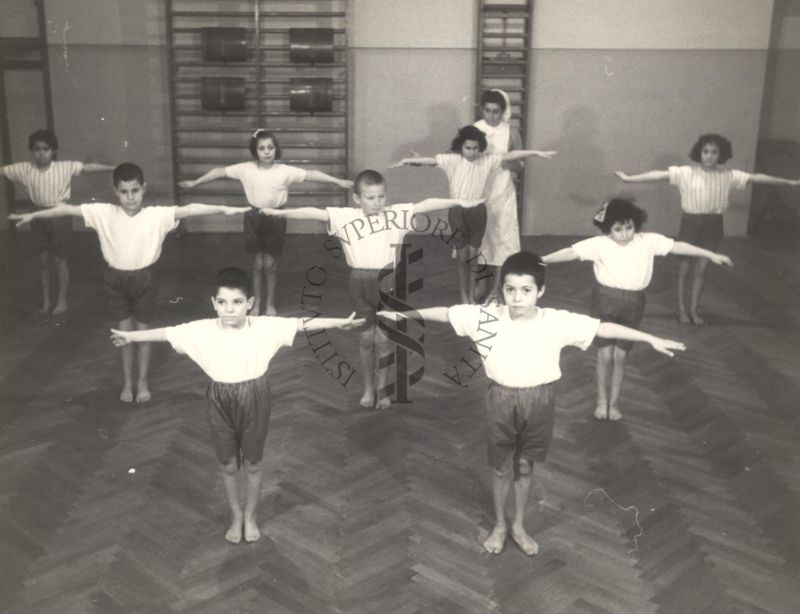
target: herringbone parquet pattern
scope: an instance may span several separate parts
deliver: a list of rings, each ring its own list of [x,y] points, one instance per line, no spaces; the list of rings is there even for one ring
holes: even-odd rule
[[[359,371],[356,336],[332,330],[330,352],[313,352],[302,335],[273,361],[271,370],[275,405],[266,450],[260,517],[263,539],[255,545],[231,546],[223,540],[227,512],[205,422],[204,376],[196,366],[164,345],[154,350],[150,403],[134,407],[116,402],[120,377],[117,351],[110,345],[99,250],[91,233],[75,236],[71,308],[62,319],[34,316],[38,287],[35,250],[26,233],[3,239],[0,374],[0,602],[3,612],[24,613],[460,613],[793,613],[800,610],[800,426],[799,313],[800,251],[733,238],[724,245],[737,264],[733,271],[710,270],[705,300],[710,327],[681,327],[673,317],[675,260],[661,260],[649,292],[645,327],[656,334],[684,339],[690,350],[672,360],[640,347],[630,357],[625,393],[625,419],[617,424],[593,421],[594,351],[564,350],[556,432],[548,462],[537,467],[528,526],[542,547],[539,555],[529,559],[510,543],[500,556],[485,555],[479,545],[491,526],[490,474],[486,465],[482,410],[485,376],[460,366],[461,386],[446,376],[470,351],[445,325],[429,325],[425,332],[425,377],[409,391],[410,402],[383,412],[358,408],[360,373],[343,386],[319,364],[334,350]],[[163,325],[210,316],[207,284],[214,270],[225,263],[249,267],[237,235],[189,235],[168,240],[159,266],[160,315]],[[347,314],[346,269],[319,237],[289,237],[279,293],[281,314],[300,315],[305,272],[314,265],[326,268],[317,308],[329,315]],[[410,301],[419,306],[451,303],[455,296],[454,268],[448,252],[429,238],[416,239],[425,256],[409,270],[425,284]],[[585,312],[591,278],[590,267],[576,263],[551,267],[544,304]],[[546,252],[570,243],[562,238],[528,239],[527,247]]]

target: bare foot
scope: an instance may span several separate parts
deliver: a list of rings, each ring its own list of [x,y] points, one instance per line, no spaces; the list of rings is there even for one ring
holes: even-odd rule
[[[604,420],[608,419],[608,409],[604,406],[598,405],[595,410],[593,414],[594,418],[598,420]]]
[[[58,315],[63,313],[68,309],[68,305],[65,303],[58,303],[53,310],[53,315]]]
[[[244,538],[246,542],[251,543],[259,540],[261,536],[260,530],[255,520],[251,519],[249,520],[245,519],[244,524]]]
[[[237,544],[241,543],[243,534],[243,523],[241,517],[234,517],[228,530],[225,535],[225,539],[232,544]]]
[[[502,552],[505,542],[507,534],[507,527],[495,526],[492,531],[483,544],[484,549],[491,554],[498,554]]]
[[[134,398],[132,388],[133,387],[129,385],[125,385],[122,390],[120,394],[120,400],[125,403],[131,403]]]
[[[705,325],[706,321],[696,312],[692,312],[690,316],[690,322],[695,325]]]
[[[608,414],[608,419],[611,421],[617,421],[621,420],[623,416],[619,410],[615,407],[609,407]]]
[[[42,308],[37,312],[42,315],[46,315],[49,314],[51,308],[49,303],[47,303],[42,306]]]
[[[375,405],[375,408],[378,409],[382,410],[383,409],[387,409],[391,407],[391,399],[387,397],[386,398],[380,399],[379,399]]]
[[[684,312],[680,312],[678,318],[680,323],[683,324],[691,324],[692,322],[688,314]]]
[[[375,393],[370,390],[365,390],[359,402],[359,406],[367,408],[371,408],[375,406]]]
[[[265,315],[270,316],[277,316],[277,311],[275,307],[270,305],[267,305]]]
[[[143,403],[148,402],[151,398],[151,393],[148,386],[147,382],[139,382],[137,385],[137,391],[135,399],[137,403]]]
[[[513,540],[522,550],[527,556],[533,556],[539,552],[539,544],[529,536],[523,527],[512,527],[511,536]]]

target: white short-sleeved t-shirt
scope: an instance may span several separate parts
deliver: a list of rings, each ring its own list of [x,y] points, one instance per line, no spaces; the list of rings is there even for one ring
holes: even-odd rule
[[[740,170],[724,169],[706,170],[699,166],[669,166],[668,171],[670,184],[678,186],[681,196],[681,207],[686,213],[695,214],[721,214],[729,207],[729,194],[731,189],[744,189],[751,175]]]
[[[16,163],[3,167],[3,172],[9,179],[18,183],[24,187],[33,203],[40,207],[51,208],[70,198],[71,179],[82,172],[84,164],[78,161],[53,161],[46,170],[41,170],[29,162]]]
[[[578,242],[572,245],[580,260],[593,262],[595,278],[601,284],[609,287],[635,291],[646,289],[652,278],[654,256],[667,256],[674,244],[674,240],[658,233],[636,233],[629,243],[622,246],[606,235],[594,237]]]
[[[469,161],[458,153],[437,154],[435,158],[437,166],[443,170],[448,180],[451,198],[471,200],[475,200],[486,196],[485,189],[488,179],[493,170],[501,166],[504,154],[481,154],[474,161]]]
[[[242,329],[223,328],[217,319],[208,319],[195,321],[165,329],[166,338],[176,351],[188,355],[214,382],[227,383],[238,383],[258,378],[266,372],[273,357],[281,347],[291,346],[300,323],[300,319],[266,316],[249,317]]]
[[[276,163],[267,169],[260,168],[254,160],[233,165],[225,168],[226,175],[230,178],[239,180],[243,186],[247,200],[255,208],[277,208],[282,206],[288,201],[288,185],[305,181],[307,172],[303,169],[292,166]]]
[[[351,268],[380,269],[394,264],[396,251],[394,244],[400,243],[407,232],[413,228],[413,203],[391,205],[376,213],[366,215],[361,209],[352,207],[334,207],[326,208],[329,217],[328,232],[340,240],[348,264]]]
[[[164,239],[169,232],[178,226],[175,218],[176,206],[145,206],[134,216],[127,215],[121,206],[105,203],[80,204],[81,213],[87,227],[93,228],[97,232],[103,256],[109,266],[121,270],[138,270],[154,264],[160,256]]]
[[[583,350],[587,349],[596,335],[600,323],[597,319],[563,310],[538,308],[535,317],[531,319],[511,319],[505,306],[455,305],[448,310],[449,321],[458,335],[470,337],[475,344],[475,349],[481,357],[488,377],[499,384],[514,388],[531,387],[555,381],[562,377],[559,362],[561,349],[566,346],[576,346]]]

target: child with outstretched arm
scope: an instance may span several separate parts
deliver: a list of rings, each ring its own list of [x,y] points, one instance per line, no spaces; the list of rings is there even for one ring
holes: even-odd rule
[[[552,438],[555,409],[554,382],[561,377],[559,362],[562,348],[571,345],[586,350],[596,337],[649,343],[656,351],[672,356],[674,351],[686,349],[683,343],[664,339],[617,324],[566,311],[540,307],[537,302],[544,292],[545,267],[538,255],[523,251],[510,256],[501,267],[501,287],[504,305],[461,305],[420,309],[416,313],[425,320],[450,323],[459,336],[468,336],[474,341],[490,382],[486,400],[486,415],[488,434],[488,459],[493,471],[493,496],[495,524],[482,546],[488,553],[500,554],[509,533],[513,541],[529,556],[538,553],[539,545],[526,531],[524,525],[532,479],[534,463],[544,461]],[[505,513],[506,503],[513,484],[515,506],[510,528]],[[396,312],[380,311],[379,316],[392,318],[403,317]]]
[[[432,211],[459,206],[469,210],[483,203],[482,199],[474,200],[433,198],[414,203],[387,205],[385,178],[375,170],[364,170],[355,179],[353,198],[356,207],[273,209],[261,210],[265,215],[322,221],[328,224],[328,232],[340,240],[348,264],[351,268],[349,279],[349,291],[357,317],[365,319],[365,327],[361,334],[360,355],[365,381],[363,394],[360,401],[362,407],[388,408],[391,402],[387,393],[385,369],[379,369],[379,358],[389,351],[389,340],[377,325],[376,312],[380,304],[380,274],[387,267],[394,268],[397,249],[395,245],[400,244],[408,230],[430,226],[430,219],[425,219],[415,224],[415,216],[425,216]],[[442,227],[435,226],[431,234],[438,232],[443,235],[447,225],[439,219]]]
[[[233,215],[242,213],[244,208],[217,205],[191,204],[180,206],[143,206],[146,185],[142,169],[134,163],[123,163],[115,168],[112,177],[118,204],[96,203],[77,205],[62,204],[56,207],[27,214],[15,214],[8,217],[19,225],[41,219],[52,219],[69,216],[82,218],[86,226],[97,231],[102,253],[107,265],[104,275],[104,282],[112,313],[118,321],[118,328],[122,330],[146,330],[155,317],[156,296],[153,278],[153,266],[159,258],[166,235],[177,226],[179,220],[189,217],[217,214]],[[138,376],[135,395],[133,384],[133,347],[121,348],[124,384],[119,399],[125,403],[149,401],[151,396],[147,379],[150,360],[150,345],[143,343],[138,352]]]
[[[230,267],[217,272],[211,299],[217,318],[200,320],[172,327],[135,331],[112,330],[112,343],[123,348],[132,343],[169,342],[177,352],[186,354],[210,377],[206,395],[208,402],[207,416],[215,452],[221,468],[225,497],[231,513],[231,523],[224,538],[232,544],[257,541],[261,535],[256,516],[263,473],[262,462],[264,445],[268,429],[272,401],[267,373],[271,360],[281,347],[290,346],[298,329],[309,331],[331,328],[349,329],[360,325],[362,321],[351,318],[315,318],[305,321],[300,319],[266,316],[247,316],[255,300],[251,288],[249,276],[241,269]],[[246,477],[246,497],[244,510],[240,502],[236,480],[243,464]]]
[[[593,223],[605,234],[580,241],[571,246],[544,256],[542,260],[546,264],[580,260],[593,262],[596,281],[592,295],[591,315],[604,321],[613,322],[638,329],[644,316],[646,298],[645,291],[652,277],[654,257],[673,254],[685,257],[705,258],[716,264],[732,266],[732,262],[727,256],[655,233],[640,231],[647,218],[647,213],[626,199],[612,199],[594,216]],[[598,346],[597,365],[597,400],[594,417],[600,420],[619,421],[622,417],[619,405],[627,355],[633,345],[630,341],[596,338],[594,344]]]

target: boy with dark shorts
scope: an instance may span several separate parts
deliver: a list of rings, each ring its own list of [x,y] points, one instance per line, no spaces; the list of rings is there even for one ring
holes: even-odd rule
[[[553,383],[561,377],[559,364],[561,348],[570,345],[586,350],[596,337],[648,342],[658,351],[672,356],[672,350],[685,350],[683,343],[663,339],[620,325],[561,310],[537,307],[537,302],[544,292],[544,266],[539,256],[529,252],[519,252],[506,259],[501,268],[501,287],[505,305],[465,305],[420,309],[415,313],[429,321],[450,322],[458,336],[468,336],[474,341],[490,382],[486,403],[488,434],[488,458],[493,471],[493,494],[495,525],[483,545],[486,551],[497,555],[502,551],[509,529],[505,514],[506,502],[513,482],[515,505],[510,531],[513,541],[528,555],[536,554],[540,547],[528,534],[524,527],[534,463],[545,459],[552,438],[555,408]],[[382,312],[378,315],[397,318],[397,312]]]
[[[221,466],[225,496],[233,519],[224,539],[232,543],[255,542],[261,535],[256,518],[256,511],[263,473],[261,463],[271,410],[271,396],[267,373],[271,359],[281,347],[291,346],[296,332],[301,327],[308,331],[330,328],[351,328],[360,325],[359,320],[336,318],[315,318],[305,322],[297,318],[247,315],[254,302],[249,276],[241,269],[231,267],[220,270],[217,275],[211,300],[218,317],[165,328],[135,331],[112,330],[112,342],[121,348],[132,342],[169,342],[175,350],[188,356],[201,367],[211,380],[207,389],[208,410],[207,416],[214,449]],[[244,511],[239,500],[237,478],[243,464],[246,475],[246,498]]]
[[[115,168],[113,174],[114,188],[119,204],[97,203],[78,205],[63,204],[49,209],[27,214],[8,216],[19,225],[36,220],[72,216],[82,218],[86,225],[97,232],[103,256],[108,266],[104,274],[104,281],[112,312],[121,330],[143,330],[148,328],[154,317],[156,301],[152,267],[160,256],[163,242],[167,234],[176,227],[179,220],[189,217],[222,213],[229,215],[242,213],[244,208],[214,205],[192,204],[181,206],[141,206],[146,186],[141,168],[131,163],[123,163]],[[133,348],[122,347],[122,361],[124,382],[120,397],[122,402],[147,402],[151,397],[147,379],[150,357],[150,345],[144,343],[138,354],[138,377],[135,397],[133,390]]]
[[[390,277],[395,263],[396,245],[401,243],[406,233],[414,228],[429,228],[430,220],[414,225],[414,215],[423,215],[439,209],[456,207],[473,208],[483,203],[483,199],[475,200],[430,198],[417,203],[398,204],[387,206],[385,179],[375,170],[364,170],[355,179],[353,199],[358,208],[346,207],[279,209],[263,209],[262,214],[298,219],[309,219],[326,222],[329,233],[340,240],[347,262],[350,267],[349,288],[351,298],[357,317],[365,319],[365,327],[361,334],[360,355],[365,381],[363,394],[359,402],[362,407],[388,408],[391,404],[386,383],[386,370],[379,367],[379,358],[389,352],[389,340],[377,325],[376,312],[380,305],[380,279]],[[442,222],[432,229],[442,234],[448,226]]]

